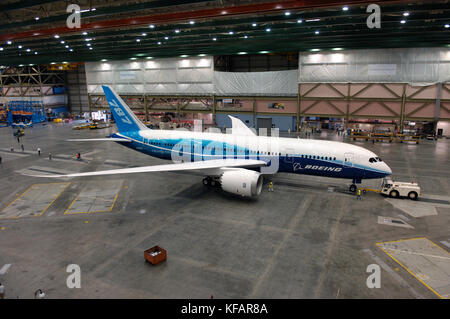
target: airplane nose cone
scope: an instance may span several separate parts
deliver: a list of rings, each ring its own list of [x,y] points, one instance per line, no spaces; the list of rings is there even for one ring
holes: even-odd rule
[[[384,170],[386,171],[387,175],[391,175],[392,174],[392,170],[391,169],[388,165],[384,163],[384,167],[385,165]]]

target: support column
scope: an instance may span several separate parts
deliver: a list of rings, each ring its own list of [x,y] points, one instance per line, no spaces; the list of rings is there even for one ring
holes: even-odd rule
[[[298,87],[297,102],[297,106],[296,123],[296,132],[299,132],[300,130],[300,122],[301,102],[301,97],[300,93],[301,85],[299,82]]]
[[[442,89],[442,84],[441,82],[437,84],[437,94],[435,107],[434,118],[434,124],[433,129],[436,135],[437,133],[437,124],[439,120],[440,110],[441,103]]]

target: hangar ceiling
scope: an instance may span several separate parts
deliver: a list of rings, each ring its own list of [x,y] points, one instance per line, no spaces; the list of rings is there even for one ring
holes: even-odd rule
[[[41,64],[56,62],[76,62],[144,58],[204,55],[263,54],[283,52],[353,49],[446,46],[450,46],[450,4],[449,0],[429,1],[366,1],[350,0],[346,1],[322,0],[282,1],[251,1],[155,0],[151,1],[107,0],[91,0],[69,1],[81,7],[81,28],[68,29],[65,22],[69,14],[66,9],[69,2],[45,0],[3,0],[0,5],[0,65]],[[365,23],[369,14],[366,9],[369,3],[378,3],[381,8],[381,29],[369,29]]]

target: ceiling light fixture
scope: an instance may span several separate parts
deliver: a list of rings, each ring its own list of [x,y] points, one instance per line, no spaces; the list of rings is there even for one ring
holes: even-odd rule
[[[266,32],[270,32],[271,30],[271,28],[266,28]]]
[[[297,22],[298,23],[302,23],[304,21],[302,19],[298,19]]]
[[[149,28],[153,28],[152,29],[156,27],[152,24],[151,25],[150,23]]]
[[[348,11],[349,9],[349,7],[347,6],[345,6],[341,9],[344,11]]]
[[[403,15],[404,16],[406,17],[410,15],[409,12],[404,12]]]
[[[286,13],[285,11],[285,16],[290,16],[291,13],[288,11]]]
[[[55,36],[54,34],[54,38],[58,39],[60,37],[57,33]]]
[[[257,26],[257,23],[252,23],[252,26],[255,27]]]

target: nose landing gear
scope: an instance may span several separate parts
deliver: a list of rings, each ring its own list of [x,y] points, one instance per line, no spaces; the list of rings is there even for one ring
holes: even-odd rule
[[[349,188],[349,191],[353,193],[355,193],[356,192],[358,188],[356,184],[361,184],[361,180],[353,179],[352,183]]]

